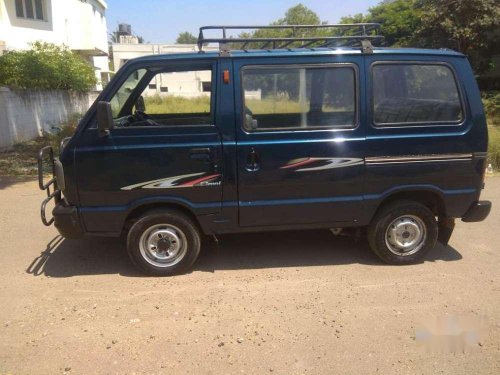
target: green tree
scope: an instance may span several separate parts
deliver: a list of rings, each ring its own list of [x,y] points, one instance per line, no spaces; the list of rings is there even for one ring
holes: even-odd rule
[[[319,25],[323,23],[316,13],[302,4],[299,4],[288,9],[283,17],[271,23],[271,25]],[[269,38],[302,37],[309,37],[325,35],[325,31],[321,29],[300,29],[296,30],[288,29],[260,29],[253,32],[246,32],[239,34],[239,38]],[[249,43],[246,48],[255,48],[262,45],[262,43]],[[292,43],[287,47],[299,47],[301,43]]]
[[[177,38],[176,41],[177,44],[196,44],[197,42],[197,37],[196,37],[191,33],[187,31],[180,33]]]
[[[500,3],[496,0],[385,0],[378,5],[369,9],[367,15],[360,14],[342,18],[340,23],[375,22],[381,24],[380,34],[384,36],[384,45],[399,47],[446,48],[457,50],[467,55],[476,73],[484,73],[492,67],[491,58],[493,54],[497,53],[500,42]]]
[[[358,13],[358,14],[346,16],[341,18],[339,22],[341,24],[360,23],[371,22],[370,14],[366,15],[362,14],[363,13]]]
[[[416,45],[432,48],[449,48],[457,50],[467,55],[476,73],[482,73],[488,71],[491,67],[491,58],[494,53],[498,53],[498,47],[500,43],[500,3],[496,0],[416,0],[416,6],[421,16],[421,24],[413,38]]]
[[[383,44],[388,46],[403,47],[411,46],[413,43],[413,36],[418,27],[421,25],[421,11],[415,7],[415,0],[396,0],[392,1],[383,1],[378,5],[369,9],[367,15],[357,14],[353,16],[343,17],[339,23],[349,23],[372,22],[381,24],[380,34],[384,36]]]
[[[321,20],[317,14],[302,4],[297,5],[292,7],[287,10],[284,17],[280,19],[273,23],[277,25],[317,25],[321,24]]]
[[[53,44],[39,42],[35,42],[30,50],[24,51],[8,51],[0,57],[0,86],[7,86],[12,88],[31,89],[43,89],[45,90],[56,89],[82,91],[87,91],[93,88],[97,81],[93,67],[88,63],[79,55],[73,52],[64,46],[57,46]]]
[[[389,2],[385,2],[374,7],[369,10],[371,22],[381,23],[381,33],[384,37],[384,43],[391,46],[404,47],[412,46],[413,40],[413,35],[415,31],[421,24],[421,12],[416,8],[413,0],[397,0]]]

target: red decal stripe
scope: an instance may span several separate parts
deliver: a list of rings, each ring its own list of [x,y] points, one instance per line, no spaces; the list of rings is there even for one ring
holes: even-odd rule
[[[308,159],[294,163],[285,165],[279,168],[281,169],[285,169],[298,167],[304,165],[309,164],[318,160],[317,158],[308,158]]]
[[[215,178],[220,176],[220,174],[215,174],[211,175],[203,177],[190,181],[189,181],[177,186],[187,187],[191,187],[202,182]]]

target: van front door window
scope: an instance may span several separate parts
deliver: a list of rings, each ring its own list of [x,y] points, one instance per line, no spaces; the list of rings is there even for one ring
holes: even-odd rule
[[[211,88],[212,70],[170,71],[155,71],[140,69],[130,75],[113,97],[111,103],[114,122],[116,127],[159,126],[186,125],[200,125],[212,123],[211,106]]]

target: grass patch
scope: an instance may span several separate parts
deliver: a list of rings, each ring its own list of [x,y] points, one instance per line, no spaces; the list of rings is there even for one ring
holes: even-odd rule
[[[146,113],[151,114],[182,113],[210,113],[210,97],[206,97],[202,96],[193,98],[188,98],[177,96],[164,96],[157,95],[153,96],[148,96],[144,98]],[[288,100],[262,100],[250,99],[245,101],[247,106],[254,114],[285,113],[300,113],[301,111],[299,102]]]
[[[252,113],[257,115],[262,114],[274,114],[297,113],[301,113],[301,107],[299,102],[290,100],[266,100],[250,99],[246,101],[246,105]],[[308,110],[308,108],[305,109]]]
[[[488,158],[488,163],[492,163],[491,164],[495,171],[500,171],[500,130],[498,127],[494,127],[490,126],[488,129],[489,135]]]
[[[76,118],[61,127],[61,131],[57,134],[51,134],[47,133],[33,140],[16,144],[11,148],[0,152],[0,176],[32,176],[37,175],[37,157],[41,148],[49,145],[53,147],[55,153],[59,153],[59,147],[60,143],[63,139],[72,135],[76,128],[77,122]],[[51,173],[48,169],[46,172]]]
[[[177,96],[164,96],[156,95],[154,96],[148,96],[144,97],[145,108],[145,112],[149,114],[191,113],[210,113],[210,97],[206,96],[202,96],[193,98],[188,98]]]
[[[151,114],[182,113],[210,113],[210,97],[202,97],[188,98],[177,96],[164,96],[157,95],[153,96],[148,96],[144,98],[146,113]],[[301,107],[299,102],[285,98],[278,100],[274,98],[268,99],[265,98],[261,100],[255,99],[246,99],[245,104],[252,113],[257,115],[262,114],[274,114],[301,113]],[[340,111],[346,109],[337,107],[336,108],[325,106],[324,111]],[[309,111],[309,103],[304,110]]]

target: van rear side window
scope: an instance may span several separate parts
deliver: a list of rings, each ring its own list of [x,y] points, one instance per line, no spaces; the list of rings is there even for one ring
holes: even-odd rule
[[[242,76],[244,107],[244,128],[249,131],[296,130],[305,130],[313,128],[353,128],[357,123],[356,72],[353,66],[340,65],[315,67],[305,66],[295,66],[251,67],[243,69]]]
[[[453,71],[447,65],[441,64],[409,63],[376,63],[372,70],[373,92],[373,121],[375,125],[387,126],[396,125],[424,125],[457,124],[463,121],[464,114],[457,84]]]

